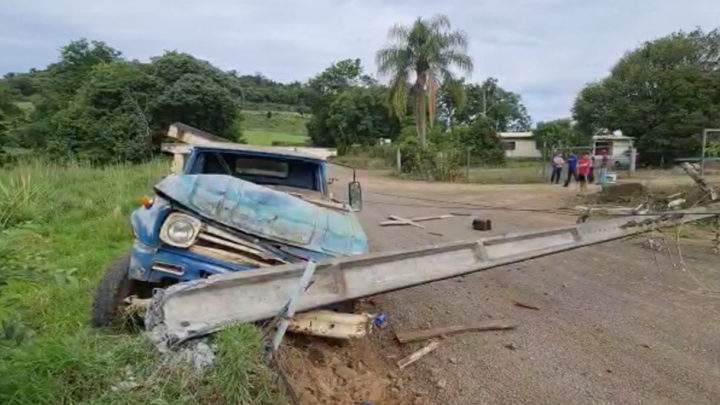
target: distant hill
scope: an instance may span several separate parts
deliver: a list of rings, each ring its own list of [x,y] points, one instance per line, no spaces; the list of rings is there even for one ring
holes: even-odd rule
[[[275,111],[258,111],[244,110],[242,113],[243,119],[242,123],[243,133],[243,137],[247,143],[252,144],[270,146],[274,144],[279,145],[305,145],[309,143],[309,139],[307,132],[306,124],[310,118],[310,114],[301,114],[297,112]]]

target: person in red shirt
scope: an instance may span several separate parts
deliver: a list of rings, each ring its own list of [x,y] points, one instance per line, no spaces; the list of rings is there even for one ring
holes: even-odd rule
[[[577,179],[581,190],[585,190],[587,186],[588,177],[590,172],[591,163],[589,154],[586,151],[578,161],[577,168]]]

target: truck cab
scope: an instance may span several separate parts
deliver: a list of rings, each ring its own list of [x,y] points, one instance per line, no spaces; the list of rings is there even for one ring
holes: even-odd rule
[[[131,219],[134,241],[130,252],[111,265],[97,290],[93,307],[93,325],[104,326],[115,323],[129,300],[136,298],[150,298],[153,289],[220,274],[339,256],[362,254],[368,251],[367,239],[354,213],[362,206],[360,184],[354,181],[348,184],[348,203],[333,199],[328,186],[326,160],[298,152],[233,144],[214,143],[210,145],[192,146],[179,173],[167,176],[154,186],[154,198],[143,199],[142,206],[132,213]]]

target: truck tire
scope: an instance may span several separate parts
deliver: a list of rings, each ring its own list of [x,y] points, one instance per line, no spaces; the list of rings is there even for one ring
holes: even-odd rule
[[[130,254],[126,254],[118,259],[109,266],[103,278],[97,288],[94,298],[92,308],[92,324],[97,327],[116,326],[122,326],[124,322],[120,315],[120,309],[125,298],[131,295],[135,292],[136,286],[134,281],[128,278],[127,274],[130,261]]]

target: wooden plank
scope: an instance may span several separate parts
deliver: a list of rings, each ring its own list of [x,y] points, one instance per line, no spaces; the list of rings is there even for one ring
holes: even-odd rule
[[[451,214],[445,214],[441,215],[427,216],[410,218],[407,220],[414,222],[420,222],[434,220],[451,218],[455,216]],[[386,221],[380,222],[380,226],[405,225],[413,225],[406,221],[400,220],[391,219]],[[392,214],[390,217],[394,217]]]
[[[357,314],[343,313],[327,310],[317,310],[295,315],[289,324],[288,331],[293,333],[317,336],[338,339],[354,339],[366,336],[371,322],[371,317],[366,314]]]
[[[169,126],[167,136],[191,145],[206,145],[221,142],[227,142],[227,140],[218,136],[182,123],[177,122]]]
[[[425,329],[396,332],[396,338],[401,343],[406,343],[420,341],[444,335],[451,335],[459,333],[468,332],[493,331],[500,330],[511,330],[518,326],[503,320],[489,320],[470,325],[455,325]]]
[[[405,224],[417,227],[423,229],[425,229],[425,227],[415,222],[410,219],[394,215],[390,215],[389,217],[394,220],[397,221],[401,222]]]
[[[403,369],[409,365],[415,362],[424,356],[436,349],[439,345],[439,341],[433,341],[419,350],[406,357],[402,359],[397,362],[397,366],[401,369]]]

